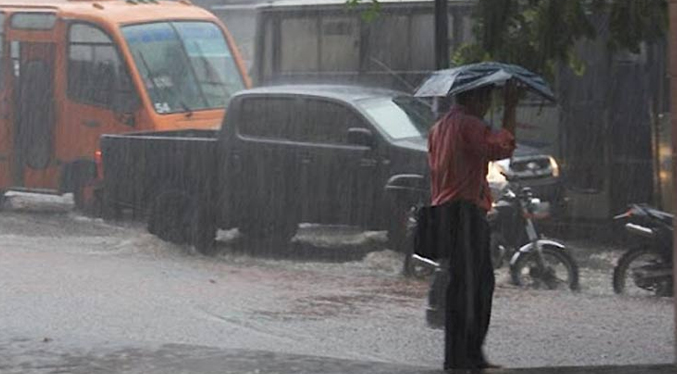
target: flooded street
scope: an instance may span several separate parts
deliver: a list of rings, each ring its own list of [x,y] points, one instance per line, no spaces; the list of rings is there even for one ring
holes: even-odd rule
[[[75,214],[69,198],[13,194],[0,214],[0,315],[3,321],[0,330],[0,362],[10,368],[46,360],[59,360],[58,355],[81,350],[105,350],[107,346],[154,347],[164,344],[174,344],[267,351],[436,367],[442,366],[443,332],[426,327],[424,319],[428,282],[406,279],[399,275],[402,256],[385,249],[382,233],[360,233],[347,230],[304,226],[291,248],[275,254],[240,243],[236,232],[220,232],[220,252],[214,259],[196,254],[191,248],[169,244],[147,233],[142,224],[125,222],[110,224]],[[620,298],[611,292],[611,268],[620,251],[594,251],[578,241],[572,247],[581,265],[581,292],[577,294],[518,290],[507,283],[507,269],[499,269],[492,324],[486,347],[491,360],[512,367],[538,366],[664,363],[672,362],[672,298]]]
[[[658,365],[673,368],[677,352],[674,214],[677,204],[677,0],[124,0],[0,0],[0,374],[213,374],[403,374],[485,370],[502,366],[519,371],[610,369],[606,366]]]

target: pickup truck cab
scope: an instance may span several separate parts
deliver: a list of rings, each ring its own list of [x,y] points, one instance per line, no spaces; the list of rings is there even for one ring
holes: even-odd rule
[[[166,240],[190,242],[208,252],[216,229],[238,227],[243,234],[261,238],[290,239],[301,222],[352,225],[372,230],[387,230],[395,248],[402,242],[407,214],[412,205],[428,201],[427,132],[434,122],[432,112],[426,104],[404,93],[388,90],[336,85],[265,86],[233,95],[220,131],[176,131],[104,136],[101,141],[104,173],[104,212],[110,215],[125,206],[149,213],[149,230]]]

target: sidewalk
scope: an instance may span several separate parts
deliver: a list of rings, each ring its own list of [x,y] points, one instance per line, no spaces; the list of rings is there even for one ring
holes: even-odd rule
[[[242,374],[246,373],[257,374],[397,374],[445,374],[446,372],[440,369],[398,365],[384,363],[343,360],[330,358],[277,354],[266,352],[241,352],[224,352],[219,355],[192,360],[188,360],[169,366],[164,366],[151,373],[155,374],[168,373],[222,374]],[[677,366],[671,365],[654,365],[650,366],[598,367],[527,368],[521,369],[504,369],[483,371],[488,374],[535,374],[539,373],[550,374],[660,374],[677,373]],[[461,370],[459,374],[469,372]]]
[[[390,364],[379,362],[371,362],[246,350],[222,350],[217,348],[172,344],[158,346],[154,348],[122,347],[111,349],[96,348],[89,351],[72,350],[67,347],[48,346],[19,353],[0,349],[0,373],[41,374],[45,373],[94,374],[132,373],[155,374],[409,374],[445,374],[441,369]],[[650,366],[537,368],[488,370],[485,373],[508,374],[660,374],[677,373],[677,365],[651,365]]]

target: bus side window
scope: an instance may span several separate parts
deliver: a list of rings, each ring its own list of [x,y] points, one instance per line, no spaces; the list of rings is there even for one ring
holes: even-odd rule
[[[0,13],[0,90],[3,90],[5,87],[5,81],[6,77],[4,76],[5,70],[5,64],[4,60],[5,56],[5,38],[4,31],[5,17],[5,13]]]
[[[68,95],[73,100],[85,104],[107,108],[123,114],[133,113],[140,106],[140,101],[130,78],[128,70],[117,49],[112,39],[100,29],[92,25],[80,23],[73,23],[69,31],[68,87]]]

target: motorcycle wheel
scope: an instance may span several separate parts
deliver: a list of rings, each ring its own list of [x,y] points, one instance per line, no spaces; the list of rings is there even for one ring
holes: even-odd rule
[[[622,294],[634,296],[672,296],[673,292],[672,281],[671,277],[663,282],[659,282],[639,286],[633,274],[635,269],[646,266],[666,266],[664,257],[658,252],[650,248],[637,247],[628,251],[621,256],[614,270],[613,277],[613,286],[615,294]]]
[[[549,290],[568,289],[575,291],[579,289],[579,276],[578,265],[569,253],[556,247],[545,245],[542,248],[542,253],[546,268],[544,273],[539,268],[535,251],[529,253],[521,256],[511,268],[511,276],[513,284],[523,288],[544,289]]]

